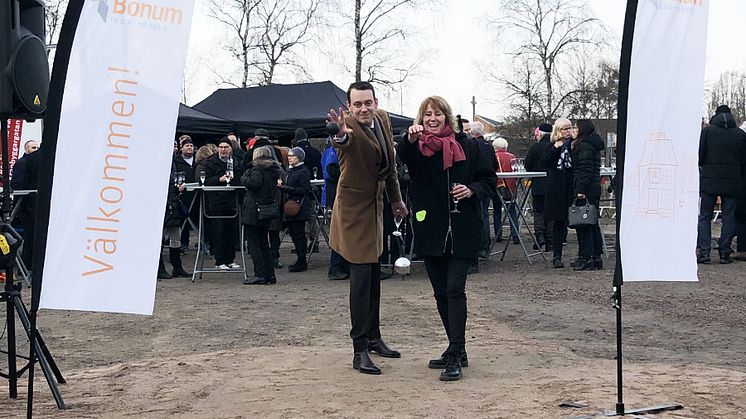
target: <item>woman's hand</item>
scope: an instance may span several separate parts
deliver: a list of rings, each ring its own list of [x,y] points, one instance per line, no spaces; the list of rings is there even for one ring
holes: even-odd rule
[[[424,130],[424,125],[414,124],[408,128],[408,142],[413,143],[417,140]]]
[[[338,112],[331,108],[330,111],[327,115],[327,123],[334,122],[339,126],[339,133],[335,134],[335,138],[341,138],[345,135],[349,135],[354,131],[347,127],[344,115],[344,110],[340,106]]]
[[[580,193],[577,194],[577,199],[585,199],[587,195]]]
[[[561,148],[563,144],[563,141],[555,141],[553,145],[556,148]]]
[[[450,191],[453,197],[458,200],[469,198],[474,194],[472,190],[467,187],[466,185],[458,184]]]

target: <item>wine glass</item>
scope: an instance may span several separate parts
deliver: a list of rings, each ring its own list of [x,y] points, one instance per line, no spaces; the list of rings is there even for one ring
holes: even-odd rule
[[[202,169],[199,173],[200,184],[204,186],[205,181],[206,177],[206,172],[203,170]]]
[[[312,171],[313,173],[313,179],[317,179],[318,173],[318,169],[317,167],[313,167]]]
[[[515,172],[518,170],[518,161],[516,158],[512,158],[510,162],[512,171]]]
[[[395,237],[401,237],[402,235],[400,229],[403,219],[404,218],[398,215],[394,215],[394,221],[396,229],[397,230],[392,233]]]
[[[454,209],[450,211],[452,212],[450,213],[460,213],[458,206],[459,199],[455,197],[454,193],[454,189],[458,186],[460,186],[460,183],[455,183],[455,182],[451,184],[451,190],[452,200],[454,204]]]
[[[610,161],[612,170],[616,171],[616,157],[612,157],[610,158],[611,162]]]
[[[226,171],[225,175],[227,179],[227,183],[226,186],[230,186],[230,183],[233,178],[234,174],[232,168],[231,168],[227,170]]]

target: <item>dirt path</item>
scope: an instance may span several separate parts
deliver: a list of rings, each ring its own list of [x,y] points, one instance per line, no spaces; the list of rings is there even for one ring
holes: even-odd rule
[[[559,418],[596,413],[616,402],[614,313],[610,305],[611,265],[605,271],[577,273],[538,263],[530,268],[513,248],[506,262],[491,261],[468,281],[469,317],[467,336],[470,363],[461,382],[441,383],[436,371],[425,368],[428,358],[439,355],[446,345],[427,280],[420,265],[405,281],[393,277],[383,283],[382,324],[384,338],[403,353],[402,360],[377,359],[385,371],[381,377],[364,376],[352,370],[346,281],[326,281],[325,253],[314,255],[310,272],[290,275],[283,271],[276,286],[243,286],[236,276],[208,277],[194,284],[184,279],[159,282],[155,315],[147,317],[89,313],[42,311],[39,326],[69,383],[60,387],[70,410],[59,413],[43,380],[36,379],[37,417],[241,418],[272,417],[346,418],[411,417]],[[684,403],[685,410],[655,416],[663,418],[736,418],[746,409],[746,329],[743,263],[702,266],[700,284],[625,284],[625,402],[631,407],[668,402]],[[0,392],[0,410],[20,418],[25,412],[25,379],[19,401],[10,401]],[[557,406],[564,401],[587,402],[588,408],[567,410]]]

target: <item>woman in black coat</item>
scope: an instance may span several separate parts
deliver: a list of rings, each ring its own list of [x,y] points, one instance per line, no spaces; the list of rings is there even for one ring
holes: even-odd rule
[[[173,268],[172,274],[169,274],[165,267],[162,255],[160,256],[157,277],[159,279],[170,279],[173,277],[190,277],[193,275],[184,269],[182,264],[180,250],[181,246],[180,237],[180,233],[181,227],[186,217],[186,208],[184,208],[179,196],[185,189],[184,183],[176,184],[175,168],[173,164],[169,183],[163,231],[163,237],[168,244],[169,254],[169,261]]]
[[[572,145],[573,150],[574,182],[574,194],[579,205],[592,204],[598,209],[601,194],[600,177],[600,151],[604,149],[604,144],[591,121],[586,119],[582,119],[577,121],[578,134]],[[580,260],[574,270],[588,270],[601,269],[602,240],[600,227],[597,225],[577,227],[578,243]]]
[[[282,213],[280,195],[278,188],[278,181],[283,173],[280,163],[276,160],[271,146],[263,146],[254,150],[252,163],[241,178],[241,183],[247,190],[243,200],[241,221],[245,226],[249,249],[254,266],[254,278],[243,283],[248,284],[276,284],[276,279],[274,268],[274,262],[270,252],[269,241],[269,230],[272,219],[260,219],[258,207],[275,206],[276,215],[275,219],[279,219]]]
[[[573,167],[571,147],[572,139],[572,125],[570,121],[564,118],[560,118],[555,121],[550,139],[551,143],[547,148],[543,156],[543,163],[547,170],[547,175],[545,187],[544,210],[544,218],[546,223],[553,222],[552,234],[553,268],[563,268],[562,256],[563,246],[567,233],[568,209],[572,203],[573,197]]]
[[[304,164],[305,152],[299,147],[294,147],[288,154],[288,158],[290,166],[287,173],[287,180],[285,185],[280,188],[286,193],[288,201],[294,201],[300,204],[300,211],[295,215],[291,216],[286,214],[285,217],[286,224],[296,250],[297,260],[294,264],[288,266],[288,272],[301,272],[307,270],[306,250],[307,248],[305,230],[305,225],[310,213],[310,205],[308,197],[311,193],[310,176],[308,169]]]
[[[496,176],[486,157],[480,153],[478,144],[462,132],[456,133],[457,125],[449,104],[442,97],[432,96],[422,101],[415,124],[408,129],[408,135],[397,147],[398,155],[408,168],[412,183],[409,189],[413,213],[414,243],[414,252],[423,257],[434,292],[438,310],[449,340],[449,347],[440,357],[429,362],[429,368],[442,368],[440,379],[446,381],[457,380],[462,377],[461,367],[469,365],[465,350],[465,331],[467,312],[465,287],[467,272],[472,260],[476,259],[482,244],[483,231],[482,200],[493,195],[496,182]]]

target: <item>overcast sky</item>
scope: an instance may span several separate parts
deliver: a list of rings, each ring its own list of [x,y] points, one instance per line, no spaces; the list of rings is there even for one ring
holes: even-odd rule
[[[419,41],[413,45],[401,45],[398,54],[417,54],[419,48],[439,48],[427,64],[427,76],[414,79],[401,89],[387,94],[379,94],[380,106],[390,111],[414,116],[420,101],[427,96],[435,94],[445,97],[458,113],[471,116],[471,97],[476,95],[477,113],[500,121],[507,111],[503,92],[493,88],[487,88],[484,78],[477,66],[487,61],[493,50],[492,37],[483,24],[483,16],[498,5],[498,0],[441,0],[446,7],[440,13],[422,12],[416,16],[417,25],[421,28]],[[729,70],[746,71],[746,56],[743,52],[743,30],[746,19],[746,0],[716,0],[711,2],[710,11],[706,76],[706,82],[714,82],[721,72]],[[204,63],[213,61],[223,30],[220,24],[206,16],[206,0],[196,0],[196,11],[189,48],[189,65],[186,76],[188,91],[187,104],[192,105],[202,100],[219,87],[214,76],[206,68]],[[611,41],[617,49],[620,42],[626,4],[625,0],[587,0],[594,13],[609,29]],[[305,55],[313,81],[331,80],[344,90],[352,80],[352,74],[345,74],[336,66],[329,65],[327,57],[310,52]],[[296,83],[293,77],[282,77],[276,83]]]

